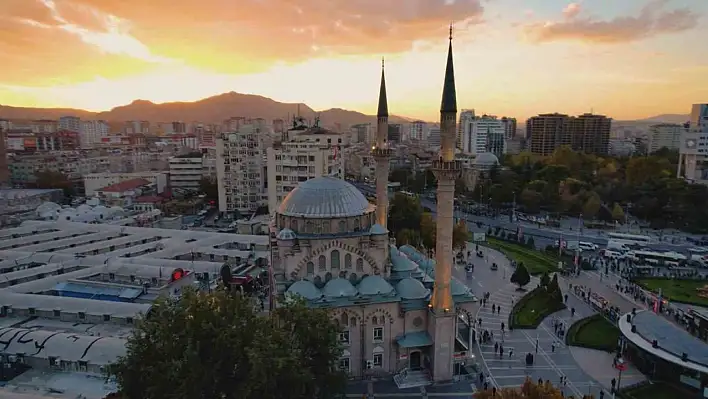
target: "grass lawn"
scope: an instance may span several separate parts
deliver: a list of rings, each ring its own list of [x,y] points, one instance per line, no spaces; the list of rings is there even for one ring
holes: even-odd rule
[[[678,387],[674,385],[662,382],[654,382],[656,383],[642,385],[636,388],[621,391],[623,398],[630,399],[671,399],[696,397],[696,394],[682,387]]]
[[[662,295],[669,300],[702,306],[708,306],[708,298],[699,297],[697,289],[708,285],[708,281],[704,280],[684,280],[664,278],[648,278],[635,281],[649,290],[656,292],[660,287],[662,290]]]
[[[501,252],[518,263],[523,262],[530,274],[534,275],[549,272],[557,271],[558,259],[530,248],[518,244],[489,237],[487,237],[487,242],[488,246]]]
[[[543,320],[547,316],[558,311],[567,308],[564,304],[554,301],[546,292],[544,288],[538,288],[529,292],[516,303],[510,314],[509,319],[509,323],[514,329],[536,328]]]
[[[619,329],[599,314],[582,319],[572,324],[567,333],[566,338],[567,345],[570,345],[612,352],[616,349],[620,333]]]

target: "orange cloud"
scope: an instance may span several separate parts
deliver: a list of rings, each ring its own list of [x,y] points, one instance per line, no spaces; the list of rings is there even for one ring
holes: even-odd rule
[[[665,0],[656,0],[649,3],[641,9],[637,15],[629,15],[617,17],[609,20],[601,20],[588,16],[582,17],[580,4],[574,3],[568,5],[563,11],[564,19],[560,21],[542,22],[532,23],[522,27],[526,38],[535,43],[568,40],[583,41],[593,43],[619,43],[636,41],[659,35],[685,31],[696,27],[698,22],[698,15],[687,8],[664,10]]]

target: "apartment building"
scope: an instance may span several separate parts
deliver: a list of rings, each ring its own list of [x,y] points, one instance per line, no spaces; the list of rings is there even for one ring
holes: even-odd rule
[[[344,179],[344,157],[339,153],[345,143],[341,134],[329,131],[316,126],[306,129],[289,131],[288,140],[277,144],[267,150],[267,186],[269,211],[273,212],[287,195],[292,190],[301,182],[320,176],[335,176]]]
[[[504,127],[505,135],[505,139],[510,140],[514,138],[515,138],[517,129],[517,122],[516,118],[504,117],[502,117],[501,120]]]
[[[457,129],[456,143],[456,147],[464,151],[464,139],[465,129],[475,118],[475,110],[473,109],[470,110],[466,109],[460,113],[459,118]]]
[[[357,124],[352,126],[351,128],[353,136],[353,142],[359,143],[372,144],[374,140],[375,132],[375,127],[370,123],[363,124]]]
[[[584,114],[577,117],[573,117],[563,114],[554,113],[538,115],[527,120],[527,139],[530,143],[530,149],[532,153],[545,156],[551,155],[559,146],[569,146],[575,151],[603,155],[607,155],[609,151],[609,142],[611,126],[611,118],[602,115]]]
[[[81,148],[92,148],[100,144],[101,144],[103,138],[109,136],[109,126],[107,122],[102,120],[91,120],[89,121],[83,121],[81,130],[79,135]]]
[[[659,124],[650,126],[649,131],[648,153],[652,153],[662,148],[677,149],[680,147],[680,141],[682,133],[686,130],[683,125],[675,124]]]
[[[259,206],[267,205],[267,194],[265,190],[267,178],[265,168],[266,164],[263,139],[267,135],[260,125],[237,123],[238,131],[223,134],[216,140],[216,174],[218,186],[219,204],[220,213],[247,212],[254,212]],[[237,124],[233,120],[231,124]]]
[[[682,132],[679,150],[679,165],[677,169],[677,177],[683,177],[692,182],[708,184],[708,169],[704,166],[708,156],[708,104],[694,104],[692,107],[688,129]]]
[[[465,118],[460,119],[462,133],[461,140],[461,149],[463,153],[472,154],[480,154],[490,152],[494,154],[498,157],[505,153],[505,139],[507,128],[504,121],[494,116],[487,115],[475,116],[473,111],[467,111]]]
[[[426,122],[422,121],[415,121],[410,124],[409,129],[409,139],[411,140],[422,141],[427,139],[428,133],[428,126]]]
[[[199,191],[200,187],[200,182],[203,177],[203,156],[201,152],[193,152],[176,156],[169,158],[169,180],[171,189],[185,191]]]
[[[390,144],[400,144],[402,140],[403,133],[402,124],[389,124],[388,127],[387,139]]]
[[[63,130],[78,133],[81,131],[81,120],[79,117],[71,116],[64,116],[59,118],[59,130]]]

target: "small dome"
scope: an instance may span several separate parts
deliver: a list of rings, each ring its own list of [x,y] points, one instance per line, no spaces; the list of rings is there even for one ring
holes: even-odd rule
[[[490,152],[485,152],[487,153],[482,153],[477,155],[474,161],[475,165],[479,166],[488,167],[499,165],[499,160],[497,156]]]
[[[396,290],[399,295],[404,299],[423,299],[427,298],[429,294],[429,290],[424,287],[422,283],[418,280],[413,278],[405,278],[400,281],[396,286]]]
[[[327,297],[333,298],[350,297],[356,296],[358,292],[350,282],[349,280],[342,278],[336,278],[328,282],[323,289],[323,294]]]
[[[390,251],[390,257],[392,265],[392,271],[397,272],[403,272],[414,271],[418,267],[416,263],[409,259],[406,255],[402,253],[391,244]]]
[[[358,286],[358,290],[361,295],[365,295],[369,296],[374,295],[387,295],[392,294],[394,290],[392,286],[384,279],[380,276],[376,275],[371,275],[366,277],[360,282]]]
[[[299,280],[291,285],[286,291],[286,295],[297,295],[302,297],[307,300],[314,300],[319,299],[323,296],[319,289],[317,289],[313,283],[305,280]]]
[[[375,208],[357,188],[344,180],[337,178],[324,176],[302,182],[286,196],[279,207],[277,213],[288,216],[316,218],[352,217],[359,216],[372,212]]]
[[[292,240],[296,239],[296,236],[294,232],[290,229],[286,228],[283,228],[278,234],[276,238],[280,240]]]
[[[93,209],[91,206],[84,204],[82,204],[76,208],[77,212],[81,212],[86,213],[84,212],[89,212]]]
[[[61,209],[61,206],[53,202],[44,202],[36,208],[36,212],[39,214],[47,212],[56,212],[56,211]]]
[[[102,205],[98,205],[93,208],[94,211],[98,213],[106,213],[108,210],[108,208]]]
[[[123,208],[119,206],[114,206],[110,208],[110,211],[115,214],[121,214],[125,212]]]
[[[370,234],[375,235],[379,235],[388,234],[388,230],[384,227],[379,224],[374,224],[371,228],[369,232]]]
[[[455,278],[451,278],[451,295],[454,296],[459,296],[466,295],[470,293],[470,289]]]

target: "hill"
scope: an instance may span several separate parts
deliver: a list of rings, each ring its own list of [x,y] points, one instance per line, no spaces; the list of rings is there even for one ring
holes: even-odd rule
[[[358,112],[335,108],[317,112],[305,104],[283,103],[261,96],[230,92],[193,102],[172,102],[159,104],[143,100],[137,100],[127,105],[116,107],[108,111],[96,113],[77,109],[9,107],[0,105],[0,118],[9,119],[57,119],[62,116],[77,116],[83,119],[100,119],[113,122],[133,120],[145,120],[154,123],[161,122],[182,121],[187,122],[198,121],[208,123],[219,123],[231,117],[263,118],[269,120],[280,118],[285,119],[298,113],[307,119],[314,119],[318,114],[323,126],[333,126],[337,123],[344,127],[360,123],[376,123],[376,117]],[[391,115],[389,123],[404,123],[409,119]]]
[[[640,120],[638,121],[641,122],[664,123],[669,123],[682,124],[688,122],[690,118],[690,115],[672,114],[663,114],[654,116]]]

